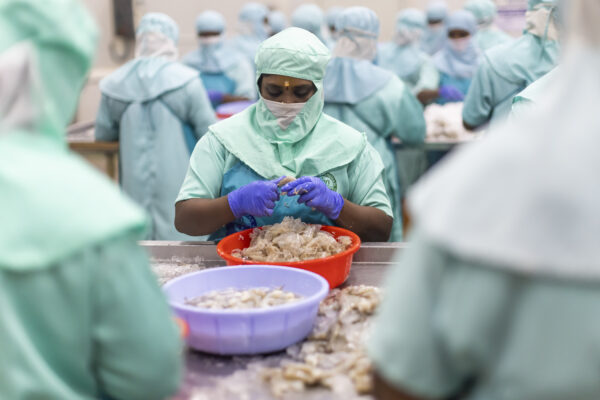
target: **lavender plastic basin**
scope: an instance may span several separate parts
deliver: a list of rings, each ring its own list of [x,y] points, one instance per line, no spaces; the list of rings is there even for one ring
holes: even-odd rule
[[[177,278],[166,284],[163,289],[175,314],[187,322],[190,332],[186,341],[189,346],[200,351],[222,355],[267,353],[281,350],[305,338],[311,332],[320,302],[329,292],[329,284],[325,279],[315,273],[295,268],[266,265],[245,265],[241,266],[222,267],[204,270]],[[185,299],[199,296],[210,291],[230,288],[245,289],[260,287],[276,288],[281,286],[286,291],[291,291],[304,297],[296,302],[274,307],[259,309],[229,310],[210,310],[185,305]]]

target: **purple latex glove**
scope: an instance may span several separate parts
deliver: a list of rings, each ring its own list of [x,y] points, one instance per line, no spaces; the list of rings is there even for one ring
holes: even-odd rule
[[[221,103],[223,99],[224,93],[221,92],[216,90],[207,90],[207,92],[209,99],[213,104],[216,103]]]
[[[439,96],[444,99],[450,101],[461,101],[465,98],[461,91],[454,86],[452,85],[444,85],[439,88]]]
[[[344,204],[344,198],[338,193],[329,189],[323,181],[317,177],[305,176],[283,186],[281,189],[282,192],[286,192],[288,196],[299,195],[298,203],[302,203],[323,213],[331,220],[336,220],[339,216]]]
[[[236,218],[240,218],[245,215],[258,216],[256,217],[271,216],[275,207],[275,202],[280,199],[277,184],[283,177],[279,178],[271,181],[255,181],[250,183],[235,190],[228,194],[228,202],[231,210]]]

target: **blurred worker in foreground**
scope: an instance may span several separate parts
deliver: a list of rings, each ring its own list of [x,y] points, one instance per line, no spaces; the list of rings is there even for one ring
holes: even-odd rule
[[[512,37],[495,26],[494,21],[497,12],[497,8],[495,4],[492,0],[470,0],[465,4],[464,8],[475,16],[478,26],[478,30],[474,37],[475,42],[481,52],[485,51],[497,45],[514,41]]]
[[[327,45],[331,50],[335,46],[335,42],[336,42],[339,36],[339,32],[337,31],[336,24],[337,19],[344,9],[343,7],[333,6],[328,9],[325,16],[326,23],[328,31],[327,40]]]
[[[600,101],[600,2],[585,0],[569,0],[567,52],[553,88],[528,117],[492,131],[486,139],[458,151],[419,185],[408,200],[415,224],[412,246],[403,252],[401,262],[387,278],[388,286],[369,344],[369,351],[377,370],[376,393],[379,399],[426,399],[595,400],[600,398],[598,371],[600,356],[600,248],[596,240],[600,235],[600,192],[596,183],[600,162],[597,151],[600,146],[600,115],[596,109]]]
[[[0,194],[0,399],[164,399],[177,390],[181,374],[181,347],[176,326],[149,266],[147,256],[137,243],[143,236],[147,221],[141,210],[123,196],[116,187],[87,163],[68,151],[64,138],[66,126],[74,115],[79,95],[92,61],[96,43],[96,29],[90,16],[76,0],[5,0],[0,3]]]
[[[287,28],[288,24],[287,18],[286,18],[285,14],[280,11],[273,11],[268,14],[269,36],[272,36],[278,33]],[[254,85],[254,76],[250,80]]]
[[[328,65],[324,81],[325,113],[347,124],[361,132],[366,132],[369,141],[378,152],[383,161],[385,169],[383,179],[394,212],[394,221],[390,241],[402,241],[402,211],[400,198],[401,194],[395,155],[390,139],[395,137],[410,145],[423,143],[425,136],[425,123],[422,106],[404,83],[392,73],[372,64],[376,54],[379,31],[379,20],[374,11],[364,7],[352,7],[344,10],[337,19],[337,30],[340,36],[333,51],[334,58]]]
[[[447,32],[445,25],[448,11],[446,3],[444,0],[435,0],[430,2],[426,10],[427,22],[427,27],[421,43],[422,48],[428,55],[433,55],[442,49],[446,41]]]
[[[416,9],[406,9],[398,14],[396,21],[396,31],[392,42],[380,45],[377,61],[378,65],[395,73],[409,87],[413,94],[418,95],[423,89],[432,90],[438,89],[440,76],[430,56],[418,47],[425,30],[426,20],[423,12]]]
[[[420,99],[425,103],[435,100],[439,104],[462,101],[467,92],[480,61],[480,54],[473,41],[473,36],[476,31],[476,24],[474,16],[469,12],[464,10],[460,10],[451,14],[447,19],[448,37],[444,48],[434,56],[434,64],[440,73],[440,87],[436,90],[423,90],[420,94]]]
[[[533,82],[543,76],[555,66],[558,60],[559,46],[558,39],[556,1],[529,0],[527,16],[527,26],[523,35],[516,41],[497,46],[484,53],[481,64],[474,78],[468,94],[465,99],[463,114],[464,125],[469,129],[475,129],[491,121],[502,121],[507,117],[510,111],[513,97]]]
[[[152,228],[147,238],[154,240],[190,240],[190,238],[176,231],[173,224],[175,214],[173,204],[185,175],[190,154],[196,142],[216,119],[215,115],[197,71],[177,62],[178,55],[176,47],[178,28],[172,19],[162,13],[151,13],[144,16],[137,31],[136,57],[100,82],[102,98],[97,117],[95,134],[98,141],[120,141],[120,182],[124,191],[148,212],[152,219]]]
[[[304,29],[310,32],[316,36],[326,45],[326,42],[322,32],[324,21],[324,17],[322,9],[314,4],[303,4],[296,8],[291,17],[292,26]]]
[[[268,25],[268,16],[269,10],[265,5],[258,3],[247,3],[241,9],[238,17],[239,27],[239,35],[230,40],[230,44],[245,56],[250,64],[254,67],[254,60],[258,47],[262,41],[266,39],[268,35],[267,29]]]
[[[518,118],[529,113],[533,109],[538,107],[541,102],[553,88],[556,83],[556,80],[559,75],[560,67],[559,65],[542,77],[534,82],[521,92],[514,97],[511,109],[511,116]]]
[[[200,140],[191,157],[189,170],[176,203],[176,226],[180,231],[194,235],[211,234],[210,239],[216,240],[241,230],[279,222],[288,215],[300,218],[305,222],[340,226],[353,231],[366,241],[388,241],[393,219],[390,204],[382,179],[383,167],[380,157],[367,140],[365,135],[323,113],[323,79],[330,56],[329,49],[314,35],[300,28],[289,28],[262,43],[256,56],[257,80],[260,97],[259,101],[242,112],[211,126],[208,133]],[[282,175],[297,179],[278,188]]]
[[[253,81],[254,72],[253,68],[244,56],[236,50],[227,45],[224,40],[225,20],[219,12],[209,10],[202,13],[196,18],[196,29],[199,39],[199,48],[189,53],[183,58],[182,62],[201,72],[200,76],[214,109],[220,104],[234,101],[249,100],[256,98],[256,90]]]

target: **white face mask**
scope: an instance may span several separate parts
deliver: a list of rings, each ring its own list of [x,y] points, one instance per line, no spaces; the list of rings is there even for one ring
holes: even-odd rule
[[[199,38],[199,42],[201,46],[208,46],[220,43],[222,39],[222,35],[212,35],[214,36],[201,37]]]
[[[465,52],[468,49],[470,41],[470,37],[464,37],[466,38],[450,39],[449,38],[449,43],[451,48],[456,52],[461,53]]]
[[[268,110],[276,117],[278,125],[282,130],[286,130],[296,117],[302,110],[306,102],[300,103],[284,103],[268,100],[261,98]]]

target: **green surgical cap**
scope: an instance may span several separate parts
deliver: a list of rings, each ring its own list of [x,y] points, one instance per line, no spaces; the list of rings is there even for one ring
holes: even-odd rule
[[[37,110],[36,130],[62,139],[65,127],[71,120],[76,108],[80,92],[90,67],[96,46],[97,33],[95,23],[79,1],[69,0],[0,0],[0,54],[18,44],[28,43],[31,47],[34,61],[32,67],[34,88],[31,95]]]
[[[315,35],[303,29],[292,27],[286,29],[266,40],[260,45],[255,59],[258,77],[262,74],[271,74],[288,76],[317,82],[322,81],[330,56],[330,51]]]

